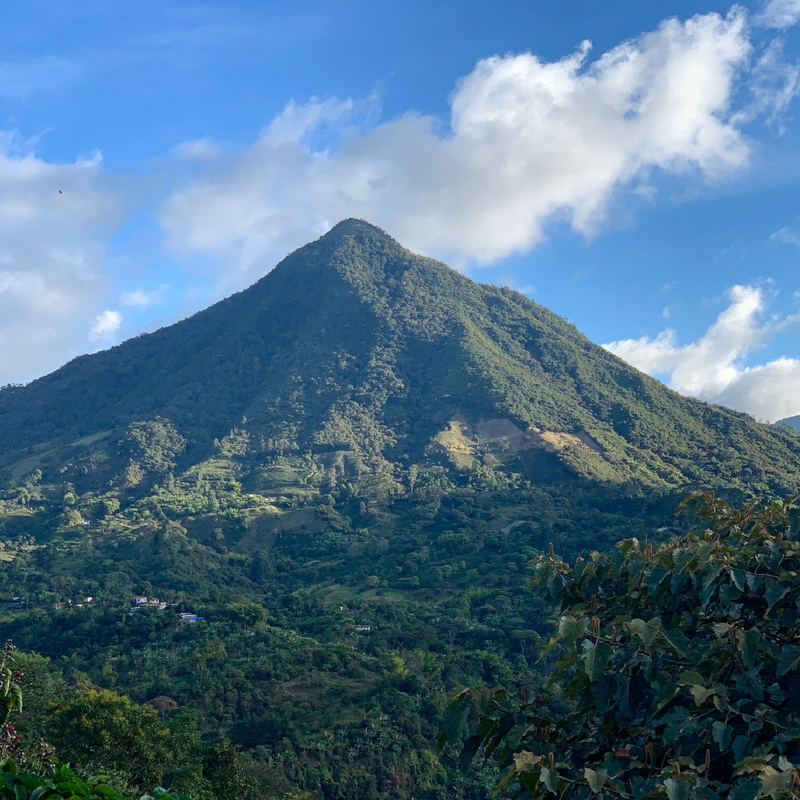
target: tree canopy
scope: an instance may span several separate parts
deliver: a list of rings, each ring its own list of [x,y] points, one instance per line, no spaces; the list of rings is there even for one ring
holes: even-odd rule
[[[106,775],[96,775],[87,779],[73,772],[69,764],[56,764],[55,750],[44,742],[23,741],[12,719],[13,714],[21,712],[23,706],[22,673],[16,662],[15,647],[7,641],[0,658],[0,795],[3,800],[105,800],[128,800],[110,782]],[[135,771],[137,754],[124,746],[139,743],[130,738],[130,727],[142,727],[139,720],[153,709],[137,707],[127,699],[110,692],[94,692],[79,705],[72,701],[56,721],[69,742],[76,736],[83,741],[78,746],[89,752],[94,766],[109,755],[102,752],[103,746],[116,739],[121,746],[115,749],[116,763],[120,763],[123,756],[133,760]],[[194,800],[187,795],[176,794],[159,787],[150,795],[141,796],[140,800]],[[151,759],[164,755],[156,751]],[[82,717],[76,720],[76,708]]]
[[[610,556],[597,553],[569,564],[552,554],[537,559],[532,585],[560,611],[556,632],[542,651],[559,655],[545,692],[532,696],[506,688],[457,690],[453,695],[441,743],[458,735],[472,705],[480,712],[480,726],[466,742],[463,755],[468,761],[481,750],[486,758],[496,754],[505,770],[497,790],[514,789],[519,797],[665,797],[669,800],[727,797],[743,799],[800,795],[800,579],[800,508],[792,501],[735,509],[711,493],[692,495],[682,506],[694,523],[690,531],[659,546],[635,539],[624,540]]]

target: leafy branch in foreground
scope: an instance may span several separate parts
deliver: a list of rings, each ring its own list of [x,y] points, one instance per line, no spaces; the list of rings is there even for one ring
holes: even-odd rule
[[[730,797],[740,800],[762,797],[800,797],[800,557],[800,510],[793,500],[735,510],[711,493],[696,493],[680,506],[694,524],[689,533],[657,547],[634,538],[621,542],[611,556],[595,552],[571,566],[553,555],[536,560],[532,586],[561,612],[557,630],[542,654],[556,649],[560,656],[544,693],[533,698],[504,689],[456,689],[451,698],[439,747],[460,737],[472,706],[481,718],[476,733],[466,741],[462,756],[468,762],[481,751],[487,760],[495,753],[505,771],[496,790],[515,789],[517,797],[665,797],[669,800]]]
[[[108,785],[104,776],[100,776],[85,780],[73,773],[68,766],[59,767],[48,777],[20,771],[13,762],[8,761],[0,766],[0,798],[12,800],[59,800],[63,798],[70,800],[126,800],[117,790]],[[189,796],[167,792],[163,789],[156,789],[153,795],[145,795],[139,800],[193,800]]]

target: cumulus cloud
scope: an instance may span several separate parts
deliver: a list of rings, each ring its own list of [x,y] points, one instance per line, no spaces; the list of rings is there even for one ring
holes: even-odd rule
[[[796,24],[800,19],[800,0],[769,0],[765,5],[760,14],[756,15],[756,22],[764,27],[770,28],[783,29],[788,28]]]
[[[0,347],[0,383],[27,380],[57,367],[69,357],[85,350],[90,326],[106,288],[102,268],[104,243],[115,229],[118,219],[115,197],[101,186],[99,154],[91,159],[69,164],[52,164],[39,159],[18,136],[12,133],[0,133],[0,342],[14,345]]]
[[[758,287],[736,285],[727,294],[729,305],[701,338],[687,345],[680,345],[675,330],[667,329],[653,339],[646,337],[607,343],[603,346],[640,370],[667,379],[670,386],[678,392],[747,412],[757,417],[773,421],[800,413],[800,359],[778,358],[762,365],[748,367],[743,364],[749,354],[786,329],[800,322],[800,313],[781,318],[773,316],[764,320],[767,305],[764,290]]]
[[[660,174],[679,175],[689,180],[712,181],[741,173],[749,164],[752,145],[742,128],[757,116],[772,122],[798,92],[798,69],[784,61],[779,41],[756,53],[745,10],[736,5],[727,15],[709,14],[665,21],[656,29],[595,56],[588,42],[560,60],[549,62],[529,53],[494,56],[481,61],[453,87],[448,119],[412,112],[378,125],[376,102],[333,99],[288,104],[246,151],[229,154],[207,137],[179,144],[172,156],[193,162],[190,180],[169,193],[157,211],[169,252],[219,270],[218,295],[242,287],[294,248],[324,233],[343,217],[356,216],[378,223],[411,248],[462,265],[491,263],[511,254],[526,252],[542,241],[551,220],[565,221],[584,236],[593,236],[626,201],[629,208],[656,200]],[[120,312],[110,309],[102,261],[119,219],[117,196],[106,187],[99,157],[73,164],[49,164],[12,136],[0,134],[0,342],[14,341],[15,347],[0,348],[0,382],[24,380],[52,369],[71,356],[113,339],[123,321]],[[32,92],[47,73],[71,74],[69,64],[53,61],[30,65],[25,83],[15,65],[0,64],[0,96],[18,86]],[[145,309],[160,303],[165,286],[155,290],[131,288],[119,297],[119,308]],[[763,20],[786,20],[790,3],[773,0],[762,11]]]
[[[740,127],[756,113],[775,114],[796,94],[796,72],[788,71],[777,46],[754,61],[745,11],[735,6],[726,16],[710,13],[686,20],[668,19],[652,32],[623,43],[591,61],[588,41],[560,61],[546,62],[531,53],[488,57],[457,83],[451,98],[449,127],[430,116],[411,113],[370,128],[359,125],[353,102],[334,100],[289,105],[262,133],[256,143],[229,163],[176,190],[158,211],[170,248],[180,254],[202,253],[217,256],[233,283],[242,282],[251,268],[263,272],[287,251],[319,235],[345,216],[363,217],[380,225],[416,250],[461,263],[487,263],[534,247],[545,235],[545,225],[554,218],[566,219],[577,232],[590,236],[602,226],[615,200],[627,189],[633,202],[653,197],[652,175],[658,171],[715,180],[747,168],[751,147]],[[753,80],[746,112],[732,100],[748,77]],[[339,131],[334,144],[322,129]]]
[[[115,310],[104,310],[97,318],[89,333],[89,338],[92,340],[112,338],[119,329],[122,323],[122,316],[120,312]]]

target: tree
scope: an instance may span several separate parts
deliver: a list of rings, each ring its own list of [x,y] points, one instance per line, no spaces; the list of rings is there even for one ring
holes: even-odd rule
[[[83,518],[80,512],[76,509],[72,508],[64,512],[62,516],[62,524],[69,527],[74,527],[80,525],[82,522]]]
[[[208,781],[203,776],[201,754],[202,743],[196,711],[184,708],[172,714],[169,720],[169,744],[171,765],[166,776],[166,783],[173,789],[207,800],[214,797]]]
[[[128,697],[111,691],[90,689],[78,692],[55,706],[48,725],[49,738],[56,747],[62,759],[81,769],[113,775],[137,788],[152,786],[160,783],[164,766],[168,758],[168,729],[162,725],[155,709],[132,702]]]
[[[521,652],[524,658],[527,656],[527,649],[529,645],[535,644],[541,641],[541,637],[536,631],[525,629],[511,630],[511,636],[519,642]]]
[[[16,724],[17,730],[23,738],[30,740],[38,740],[46,737],[47,722],[53,705],[63,694],[65,687],[63,679],[59,673],[52,670],[50,660],[35,653],[27,653],[17,650],[13,651],[13,665],[24,701],[19,720]]]
[[[132,459],[131,459],[123,474],[123,481],[125,488],[133,488],[139,485],[142,481],[144,477],[144,471],[138,462]]]
[[[534,697],[504,688],[455,690],[439,744],[453,740],[464,727],[471,703],[480,711],[480,726],[464,745],[463,757],[470,759],[482,748],[487,759],[497,753],[505,772],[497,788],[502,792],[515,785],[523,797],[665,797],[669,800],[728,797],[743,800],[764,796],[800,796],[800,558],[800,510],[793,501],[734,509],[711,493],[691,495],[681,506],[695,523],[690,532],[658,547],[632,538],[621,542],[611,556],[594,553],[571,566],[551,554],[536,561],[533,586],[561,611],[556,632],[542,651],[560,653],[546,693]]]
[[[61,798],[95,800],[125,800],[116,790],[107,784],[104,778],[95,778],[85,781],[71,771],[68,766],[51,769],[54,754],[52,748],[42,741],[24,744],[10,719],[14,711],[22,711],[23,696],[20,682],[23,678],[18,657],[11,642],[7,642],[0,658],[0,715],[2,719],[0,726],[0,798],[11,800],[23,798],[50,798],[54,800]],[[25,772],[21,765],[29,769],[34,768],[39,773],[47,771],[47,775]],[[192,800],[173,796],[170,800]],[[162,800],[168,800],[168,795]]]
[[[126,429],[124,439],[120,442],[123,452],[149,472],[162,473],[167,472],[176,466],[176,460],[185,450],[186,442],[170,420],[157,416],[154,420],[131,423]]]
[[[415,464],[411,464],[408,469],[408,476],[409,492],[413,494],[415,485],[418,477],[418,466]]]
[[[246,768],[247,764],[246,759],[239,749],[226,737],[222,737],[219,741],[210,747],[203,760],[203,775],[210,785],[217,798],[237,798],[247,796],[254,788],[253,781],[248,777]]]
[[[102,511],[104,519],[110,519],[120,509],[120,501],[115,498],[107,498],[102,501]]]
[[[20,683],[22,675],[16,660],[16,650],[11,642],[7,641],[0,656],[0,764],[14,761],[27,767],[35,767],[51,766],[54,753],[52,747],[43,741],[24,742],[11,718],[14,712],[21,712],[23,699]]]
[[[248,629],[261,622],[265,621],[266,615],[263,607],[257,604],[251,603],[232,603],[225,606],[221,613],[226,619],[236,624]]]
[[[16,708],[17,712],[22,710],[22,691],[18,682],[19,677],[12,668],[14,648],[11,642],[7,642],[0,658],[0,726],[6,726],[12,713]]]

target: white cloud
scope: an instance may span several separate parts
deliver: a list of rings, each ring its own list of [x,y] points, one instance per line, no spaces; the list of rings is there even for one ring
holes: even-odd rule
[[[781,318],[773,316],[762,322],[767,308],[763,289],[751,286],[733,286],[727,294],[730,303],[704,335],[695,342],[681,346],[673,329],[666,329],[654,339],[645,337],[608,343],[603,346],[637,368],[650,374],[667,377],[670,386],[678,392],[747,412],[757,417],[773,421],[800,413],[800,360],[792,358],[779,358],[762,365],[746,367],[744,361],[747,355],[786,329],[800,322],[800,313]]]
[[[92,319],[107,287],[101,266],[105,255],[104,243],[113,231],[118,219],[116,198],[101,186],[100,157],[71,164],[54,164],[43,161],[30,151],[28,144],[12,133],[0,133],[0,383],[27,380],[57,367],[70,357],[82,351]]]
[[[162,303],[165,292],[169,289],[168,285],[164,284],[149,292],[141,288],[124,292],[120,298],[120,304],[124,306],[140,308],[146,308],[153,305],[158,305]]]
[[[352,101],[314,101],[302,106],[293,103],[264,130],[256,143],[226,166],[173,192],[158,212],[170,247],[179,254],[206,253],[218,257],[230,284],[242,285],[251,269],[262,273],[289,250],[319,235],[342,218],[355,215],[377,223],[413,249],[455,261],[485,263],[532,248],[543,239],[545,224],[555,217],[567,219],[575,230],[590,236],[604,223],[616,195],[629,189],[633,203],[651,197],[654,170],[712,180],[743,171],[749,164],[750,144],[740,127],[757,111],[773,115],[797,90],[777,48],[757,61],[747,114],[732,107],[738,86],[750,76],[752,48],[744,9],[735,6],[727,15],[705,14],[683,21],[667,19],[656,30],[619,45],[589,64],[589,43],[560,61],[547,63],[530,53],[487,58],[455,85],[448,130],[432,117],[411,113],[363,131],[357,124]],[[322,129],[329,144],[331,128],[339,133],[332,147],[315,146]]]
[[[769,28],[783,29],[791,27],[800,21],[800,0],[769,0],[765,5],[760,14],[756,16],[755,21],[762,26]]]
[[[785,112],[800,88],[800,66],[786,61],[783,56],[783,42],[776,38],[763,51],[755,63],[750,73],[748,84],[751,100],[733,119],[746,123],[762,115],[768,123],[772,123]]]
[[[492,57],[481,61],[453,87],[448,121],[413,112],[377,125],[375,104],[333,99],[288,104],[244,153],[228,153],[207,137],[177,145],[172,155],[197,162],[191,180],[169,195],[157,212],[171,253],[204,256],[192,265],[214,263],[220,272],[219,293],[240,288],[292,249],[325,232],[342,217],[357,216],[376,222],[412,248],[462,264],[484,264],[530,249],[543,240],[548,222],[561,219],[586,236],[594,235],[614,212],[655,201],[660,172],[706,182],[738,174],[748,167],[752,144],[741,128],[757,114],[772,121],[798,91],[798,69],[784,62],[778,42],[755,58],[745,11],[737,6],[725,16],[707,13],[682,22],[674,19],[591,60],[588,43],[559,61],[547,62],[530,53]],[[104,343],[122,323],[122,314],[107,308],[108,288],[104,272],[105,249],[119,220],[118,195],[107,188],[99,158],[68,164],[48,164],[12,135],[0,133],[0,382],[30,379],[84,350],[89,336]],[[0,93],[39,91],[49,75],[73,76],[76,66],[55,59],[20,66],[0,63]],[[119,308],[148,308],[159,303],[166,288],[147,290],[133,287],[119,297]],[[130,188],[130,179],[118,175],[117,185]],[[749,100],[738,90],[749,85]]]
[[[177,158],[188,161],[206,161],[215,159],[222,155],[222,149],[208,137],[204,137],[196,140],[181,143],[174,149],[174,153]]]
[[[770,240],[783,244],[790,244],[800,248],[800,236],[785,227],[770,235]]]
[[[121,326],[123,319],[121,313],[115,310],[106,310],[97,316],[95,323],[89,333],[90,340],[105,339],[110,339],[118,330]]]

